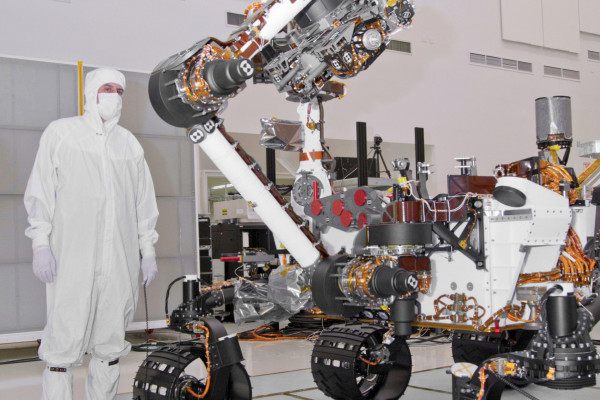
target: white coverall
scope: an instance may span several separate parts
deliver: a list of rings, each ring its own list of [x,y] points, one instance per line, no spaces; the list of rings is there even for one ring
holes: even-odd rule
[[[33,249],[49,246],[56,260],[56,276],[53,282],[47,284],[47,321],[38,355],[48,364],[43,375],[44,393],[42,399],[72,400],[72,366],[80,365],[86,352],[92,355],[86,382],[86,398],[102,400],[115,398],[119,376],[119,364],[114,362],[129,353],[131,346],[125,339],[125,328],[133,317],[138,297],[140,257],[155,257],[154,245],[158,238],[155,228],[158,214],[153,183],[141,146],[130,132],[117,124],[120,115],[103,123],[97,108],[97,91],[104,83],[115,82],[125,88],[125,77],[116,70],[101,69],[87,73],[85,88],[85,116],[62,119],[52,122],[43,133],[24,199],[30,225],[25,234],[33,240]]]

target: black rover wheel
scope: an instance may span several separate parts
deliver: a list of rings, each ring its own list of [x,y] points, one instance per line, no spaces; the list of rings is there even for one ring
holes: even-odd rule
[[[149,355],[139,368],[134,381],[133,400],[193,400],[197,398],[188,392],[188,388],[198,394],[202,394],[205,388],[207,374],[205,348],[201,346],[165,346]],[[218,376],[213,372],[211,385],[210,389],[203,398],[207,400],[248,400],[252,399],[250,379],[243,365],[239,363],[230,366],[229,374],[226,381],[219,381]],[[199,372],[198,376],[189,373],[188,368],[195,372]],[[216,387],[220,387],[220,392]]]
[[[486,334],[478,334],[471,332],[454,332],[452,339],[452,353],[454,362],[466,362],[478,365],[489,358],[497,354],[505,353],[524,350],[534,336],[535,331],[530,331],[520,329],[504,332],[498,335]]]
[[[396,339],[389,345],[382,343],[384,335],[387,329],[377,326],[364,326],[359,329],[343,327],[334,327],[324,331],[316,342],[313,350],[311,362],[313,378],[319,389],[332,398],[340,400],[391,400],[400,398],[408,385],[410,379],[412,366],[410,351],[405,341],[401,339]]]
[[[479,366],[486,360],[498,354],[525,350],[527,346],[535,334],[535,331],[531,331],[520,329],[515,330],[505,331],[499,335],[485,334],[476,334],[472,332],[454,332],[452,340],[452,353],[454,362],[465,362],[474,364]],[[519,388],[526,386],[530,383],[524,379],[510,377],[506,379]]]

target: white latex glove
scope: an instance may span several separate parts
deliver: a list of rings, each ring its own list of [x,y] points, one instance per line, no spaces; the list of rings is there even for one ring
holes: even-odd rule
[[[142,258],[141,264],[141,268],[143,280],[143,284],[147,287],[155,278],[158,272],[157,268],[156,259],[152,257],[147,258]]]
[[[56,274],[56,262],[52,252],[49,247],[42,247],[35,250],[33,254],[33,271],[36,277],[43,282],[48,283],[52,283]]]

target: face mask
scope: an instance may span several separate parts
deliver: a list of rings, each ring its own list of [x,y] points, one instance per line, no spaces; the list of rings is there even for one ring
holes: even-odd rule
[[[117,93],[98,93],[98,102],[97,107],[101,118],[106,121],[119,117],[121,112],[122,106],[122,100],[121,96]]]

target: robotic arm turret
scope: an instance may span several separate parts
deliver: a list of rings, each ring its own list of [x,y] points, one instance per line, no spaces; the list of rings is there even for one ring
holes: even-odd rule
[[[259,82],[273,83],[279,92],[286,92],[289,100],[306,102],[315,97],[332,77],[348,78],[369,67],[385,48],[391,34],[410,24],[414,13],[411,0],[382,0],[374,1],[352,0],[267,0],[260,7],[250,8],[251,13],[226,43],[210,37],[198,42],[188,49],[176,54],[159,64],[152,73],[149,85],[149,93],[152,105],[160,117],[171,125],[187,128],[205,123],[223,110],[227,101],[245,88],[245,81],[253,77]]]

